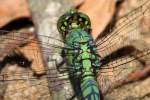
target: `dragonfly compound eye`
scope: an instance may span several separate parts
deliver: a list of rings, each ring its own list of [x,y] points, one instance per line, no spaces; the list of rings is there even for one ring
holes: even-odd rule
[[[62,34],[62,35],[64,39],[69,32],[71,30],[75,28],[80,28],[88,32],[91,32],[91,23],[89,18],[86,14],[79,12],[76,11],[76,10],[72,10],[72,9],[66,13],[59,18],[57,24],[58,31]]]

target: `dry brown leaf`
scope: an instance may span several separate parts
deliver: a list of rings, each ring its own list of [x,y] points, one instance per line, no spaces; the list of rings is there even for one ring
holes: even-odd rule
[[[79,7],[79,11],[86,13],[90,18],[91,19],[92,29],[93,30],[92,33],[94,39],[98,37],[98,36],[105,28],[109,22],[111,20],[115,10],[115,0],[84,0],[84,2],[82,2],[82,5]],[[80,4],[81,4],[81,2],[82,0],[73,0],[75,1],[75,5]]]
[[[142,78],[143,78],[147,77],[150,73],[150,66],[148,64],[146,67],[141,70],[137,70],[136,72],[132,73],[124,80],[124,84],[127,83],[139,80]]]
[[[24,55],[26,55],[27,58],[31,60],[32,60],[32,66],[31,67],[33,71],[37,74],[43,74],[45,72],[44,67],[45,69],[43,60],[42,57],[43,59],[39,46],[38,41],[34,40],[33,39],[30,43],[25,46],[26,47],[21,48],[21,52],[22,51]]]
[[[28,9],[27,0],[1,0],[0,4],[1,2],[0,11],[0,27],[4,26],[5,25],[11,21],[14,20],[18,18],[25,17],[30,17],[30,13]]]

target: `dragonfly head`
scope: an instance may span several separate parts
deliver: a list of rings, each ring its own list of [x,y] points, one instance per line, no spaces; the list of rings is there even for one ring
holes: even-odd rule
[[[70,10],[60,17],[57,23],[57,27],[60,33],[62,34],[63,38],[65,38],[67,34],[68,34],[70,30],[78,28],[80,28],[89,33],[91,32],[91,23],[89,18],[86,14],[79,12],[76,11],[78,10],[72,9]]]

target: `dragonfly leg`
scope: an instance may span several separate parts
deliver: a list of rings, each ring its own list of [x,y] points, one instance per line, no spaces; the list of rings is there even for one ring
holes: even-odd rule
[[[92,64],[93,66],[93,68],[96,75],[98,73],[100,69],[101,63],[99,60],[97,60]]]

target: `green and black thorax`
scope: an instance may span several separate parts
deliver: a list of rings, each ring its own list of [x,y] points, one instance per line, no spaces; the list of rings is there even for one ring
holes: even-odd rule
[[[80,12],[78,12],[74,10],[70,10],[70,11],[63,15],[62,15],[58,21],[58,24],[57,24],[59,32],[62,33],[62,36],[64,40],[66,45],[68,45],[65,47],[70,49],[64,49],[64,53],[66,57],[67,61],[68,64],[71,65],[72,69],[72,71],[76,77],[83,77],[81,78],[88,76],[94,76],[95,72],[96,74],[96,69],[99,68],[100,64],[100,61],[98,56],[96,52],[96,46],[91,35],[91,25],[90,20],[88,16]]]

